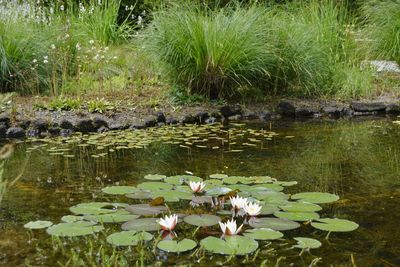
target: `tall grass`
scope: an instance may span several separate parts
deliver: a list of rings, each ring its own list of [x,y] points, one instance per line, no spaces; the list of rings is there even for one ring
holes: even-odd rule
[[[377,57],[390,60],[394,60],[400,63],[400,0],[387,0],[383,1],[369,0],[363,4],[362,9],[364,15],[365,23],[364,35],[370,38],[370,40],[367,44],[373,54]]]
[[[165,64],[166,69],[175,82],[194,93],[199,93],[214,98],[222,96],[229,96],[235,93],[238,86],[251,85],[261,77],[268,76],[268,67],[271,63],[271,51],[265,43],[266,33],[263,22],[264,16],[264,10],[256,7],[246,8],[231,8],[212,10],[197,5],[193,6],[175,7],[168,9],[162,9],[154,14],[154,20],[147,34],[147,49],[156,59]]]

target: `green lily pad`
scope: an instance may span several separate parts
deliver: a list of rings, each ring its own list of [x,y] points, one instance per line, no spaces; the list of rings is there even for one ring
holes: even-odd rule
[[[135,192],[136,188],[132,186],[110,186],[102,189],[102,193],[103,192],[107,194],[118,195],[122,195]]]
[[[119,203],[98,202],[91,202],[87,203],[83,203],[70,207],[70,211],[74,213],[75,214],[83,214],[81,215],[88,214],[94,214],[92,215],[99,214],[103,214],[116,212],[118,207],[124,207],[128,206],[127,204]]]
[[[167,183],[161,182],[145,182],[137,185],[137,187],[144,190],[151,190],[149,191],[156,190],[165,190],[172,189],[173,187],[173,185]]]
[[[136,246],[139,242],[144,241],[149,241],[153,239],[153,235],[149,233],[145,232],[138,232],[134,230],[129,230],[131,231],[125,231],[114,233],[108,236],[106,240],[109,243],[116,246]]]
[[[223,178],[223,183],[226,184],[236,184],[242,182],[240,181],[245,179],[245,177],[234,176],[231,176]]]
[[[243,233],[244,236],[257,240],[274,240],[283,237],[283,235],[281,232],[266,228],[261,228],[257,229],[250,229]]]
[[[272,183],[267,183],[263,184],[257,184],[253,186],[255,188],[260,187],[268,189],[279,192],[283,190],[284,188],[284,187],[278,184]]]
[[[207,191],[206,190],[206,195],[213,196],[217,196],[226,194],[232,191],[230,188],[224,187],[216,187],[211,189]]]
[[[122,228],[122,230],[127,230],[146,231],[156,231],[160,230],[160,226],[158,223],[158,219],[154,218],[143,218],[139,219],[136,219],[126,222],[121,226]]]
[[[24,228],[31,229],[42,229],[47,228],[53,225],[53,223],[49,221],[43,221],[40,220],[36,221],[31,221],[25,224],[24,227]]]
[[[61,218],[62,223],[63,222],[75,222],[84,220],[84,216],[70,215],[66,215]]]
[[[151,192],[147,190],[137,190],[133,192],[125,195],[127,197],[133,199],[151,199]]]
[[[177,202],[181,199],[191,200],[193,196],[193,194],[186,192],[179,191],[173,190],[157,190],[153,192],[152,193],[152,198],[163,197],[165,202]]]
[[[304,201],[305,202],[313,203],[318,204],[329,203],[337,201],[339,198],[339,196],[330,193],[312,192],[305,192],[301,193],[295,194],[291,196],[291,199]]]
[[[296,222],[290,220],[277,218],[253,218],[255,219],[249,220],[249,225],[254,228],[269,228],[273,230],[282,231],[295,229],[300,227],[300,224]]]
[[[131,205],[126,208],[126,210],[133,214],[140,215],[157,215],[166,212],[168,209],[164,206],[152,206],[148,204],[138,204],[134,205]]]
[[[293,247],[304,249],[313,249],[321,247],[321,242],[315,239],[312,238],[298,237],[293,238],[297,241],[297,244]]]
[[[62,223],[54,225],[48,228],[47,228],[46,232],[51,235],[56,236],[67,237],[71,237],[87,235],[95,233],[100,231],[104,229],[104,227],[100,225],[95,225],[97,224],[93,222],[79,221],[78,222],[66,223]]]
[[[298,182],[296,181],[283,181],[279,182],[274,182],[285,187],[293,186],[298,184]]]
[[[261,202],[259,203],[262,207],[262,208],[260,212],[260,215],[269,215],[274,213],[278,211],[279,211],[279,209],[277,205],[273,204],[266,204],[265,202]]]
[[[149,180],[157,181],[158,180],[162,180],[166,178],[166,176],[165,175],[153,174],[147,174],[149,175],[145,175],[144,178],[144,179]]]
[[[166,240],[160,241],[157,245],[158,248],[164,251],[169,252],[178,253],[188,251],[193,249],[197,246],[196,242],[190,239],[184,239],[180,241],[168,240]]]
[[[232,211],[230,210],[220,210],[216,212],[218,213],[216,214],[223,215],[232,215]]]
[[[322,210],[322,207],[316,204],[304,202],[288,202],[284,205],[279,206],[282,210],[290,212],[314,212]]]
[[[206,227],[218,224],[219,221],[221,221],[221,218],[217,216],[208,214],[201,214],[199,215],[190,215],[185,217],[184,220],[187,223],[192,225]]]
[[[270,190],[258,190],[252,189],[254,190],[250,191],[252,197],[259,200],[263,201],[270,204],[278,204],[285,203],[289,196],[281,192],[278,192]]]
[[[114,213],[105,214],[93,215],[84,215],[84,219],[86,220],[104,223],[115,223],[124,222],[135,219],[139,218],[139,215],[136,215],[132,214],[127,211],[123,210],[119,210]]]
[[[206,250],[210,252],[218,254],[233,255],[245,255],[254,252],[258,247],[258,243],[253,239],[248,237],[235,235],[233,236],[226,236],[225,239],[226,240],[211,236],[205,238],[201,240],[200,245]]]
[[[203,179],[197,176],[183,175],[177,175],[175,176],[171,176],[164,179],[164,181],[170,184],[176,185],[180,185],[184,183],[189,183],[190,181],[197,182],[203,181]]]
[[[296,221],[308,221],[315,220],[320,218],[319,214],[314,212],[286,212],[278,211],[274,213],[274,216],[285,219]]]
[[[212,174],[208,176],[213,179],[223,179],[229,176],[225,174]]]
[[[327,218],[322,218],[324,219],[319,219],[318,222],[312,222],[311,225],[315,228],[326,231],[333,232],[347,232],[355,230],[360,226],[356,223],[348,220],[333,218],[335,219]]]

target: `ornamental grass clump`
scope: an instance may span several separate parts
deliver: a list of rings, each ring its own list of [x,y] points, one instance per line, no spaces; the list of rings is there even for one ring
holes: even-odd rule
[[[238,7],[234,8],[229,7],[215,10],[197,6],[193,7],[186,6],[162,9],[154,14],[154,19],[146,35],[146,48],[159,62],[163,64],[169,75],[178,85],[192,93],[198,93],[213,98],[231,96],[237,92],[237,88],[244,86],[254,86],[261,78],[269,76],[268,68],[273,58],[271,49],[265,43],[266,34],[264,22],[265,9],[256,7],[242,8]]]

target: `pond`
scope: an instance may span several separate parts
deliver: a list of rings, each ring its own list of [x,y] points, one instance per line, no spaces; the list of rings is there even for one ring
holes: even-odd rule
[[[37,266],[119,266],[123,265],[162,266],[179,265],[208,266],[228,265],[265,266],[311,266],[400,266],[400,233],[398,229],[400,200],[400,127],[387,118],[374,119],[329,121],[282,121],[271,123],[255,123],[206,126],[153,129],[71,137],[67,139],[28,140],[17,144],[15,152],[6,164],[5,177],[14,177],[25,167],[23,176],[6,194],[0,207],[0,224],[2,237],[0,241],[0,266],[30,265]],[[162,245],[157,246],[164,237],[171,238],[171,233],[160,235],[160,231],[151,231],[150,237],[132,246],[114,246],[107,242],[107,236],[121,231],[122,222],[98,224],[98,233],[77,237],[60,237],[48,235],[46,229],[30,230],[23,226],[30,221],[43,220],[59,224],[63,215],[75,215],[69,208],[82,203],[95,202],[120,203],[133,205],[141,203],[148,204],[151,200],[141,200],[105,193],[101,189],[110,186],[136,186],[142,183],[157,183],[158,176],[145,176],[150,174],[166,175],[173,186],[182,186],[177,177],[202,177],[207,185],[211,175],[214,181],[229,175],[238,177],[229,178],[222,187],[236,186],[246,179],[278,179],[263,180],[271,190],[281,191],[288,195],[303,192],[325,192],[340,196],[339,201],[316,202],[323,209],[317,212],[320,218],[339,218],[357,223],[359,227],[348,232],[326,232],[315,227],[307,219],[296,220],[299,226],[268,240],[256,240],[257,248],[254,243],[245,245],[251,252],[245,255],[233,257],[200,249],[200,242],[209,236],[220,237],[222,233],[217,223],[206,227],[196,227],[180,218],[175,231],[174,240],[190,239],[196,243],[188,251],[180,253],[166,252]],[[163,193],[156,200],[164,198],[167,209],[180,215],[213,213],[225,222],[231,216],[222,214],[207,204],[191,206],[189,198]],[[321,246],[313,249],[296,248],[296,237],[312,238],[321,242]],[[275,217],[286,203],[274,204],[279,210],[260,217]],[[243,229],[250,234],[251,228],[246,224]],[[229,204],[225,204],[225,213],[229,213]],[[246,191],[236,190],[239,196]],[[286,184],[282,181],[297,181]],[[238,217],[237,221],[247,220]]]

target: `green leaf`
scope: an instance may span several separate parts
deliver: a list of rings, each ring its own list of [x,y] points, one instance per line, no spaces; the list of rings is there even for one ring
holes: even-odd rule
[[[95,233],[100,231],[104,229],[104,227],[100,225],[94,225],[97,224],[93,222],[77,221],[79,222],[66,223],[62,223],[54,225],[48,228],[47,228],[46,232],[51,235],[65,237],[71,237],[87,235]]]
[[[308,221],[315,220],[320,218],[319,214],[314,212],[286,212],[278,211],[274,213],[274,216],[285,219],[296,221]]]
[[[31,221],[25,224],[24,227],[24,228],[31,229],[42,229],[50,227],[53,223],[49,221],[43,221],[39,220],[37,221]]]
[[[122,230],[127,230],[146,231],[157,231],[160,229],[160,225],[158,223],[158,219],[154,218],[144,218],[140,219],[137,219],[126,222],[123,224],[122,225]]]
[[[250,229],[243,233],[244,236],[257,240],[274,240],[283,237],[283,235],[281,232],[266,228],[261,228],[257,229]]]
[[[70,211],[76,214],[103,214],[116,212],[118,207],[124,207],[128,206],[127,204],[119,203],[98,202],[91,202],[87,203],[82,203],[74,206],[70,208]]]
[[[254,228],[269,228],[273,230],[282,231],[295,229],[300,227],[300,224],[296,222],[285,219],[275,218],[255,218],[251,220],[249,220],[249,225]]]
[[[135,187],[131,186],[109,186],[104,188],[103,187],[102,192],[103,192],[107,194],[118,195],[122,195],[135,192],[137,190]]]
[[[132,199],[151,199],[151,192],[147,190],[136,190],[135,192],[127,194],[125,196]]]
[[[84,219],[86,220],[104,223],[115,223],[124,222],[135,219],[139,218],[139,215],[134,215],[124,210],[118,210],[117,212],[113,213],[106,214],[92,215],[84,215]]]
[[[313,203],[318,204],[329,203],[337,201],[340,197],[334,194],[318,192],[304,192],[302,193],[295,194],[291,196],[291,199],[304,201],[305,202]]]
[[[184,221],[189,224],[197,226],[206,227],[218,224],[219,221],[221,221],[221,218],[217,216],[208,214],[201,214],[199,215],[191,215],[184,217]]]
[[[150,190],[150,191],[163,189],[167,190],[168,189],[172,189],[173,187],[173,185],[167,183],[161,182],[145,182],[138,185],[136,186],[139,188],[145,190]]]
[[[233,255],[243,255],[251,253],[255,251],[258,247],[258,243],[253,239],[248,237],[235,235],[233,236],[226,236],[225,239],[226,240],[211,236],[205,238],[205,239],[201,240],[200,245],[206,250],[210,252],[218,254]]]
[[[154,181],[158,180],[162,180],[166,178],[166,176],[165,175],[153,174],[149,174],[145,176],[144,175],[144,179],[148,180],[152,180]]]
[[[164,206],[152,206],[148,204],[138,204],[134,205],[131,205],[126,208],[126,210],[133,214],[140,215],[157,215],[166,212],[168,209]]]
[[[213,196],[217,196],[226,194],[232,191],[230,188],[222,187],[216,187],[206,191],[206,195]]]
[[[62,223],[63,222],[75,222],[84,220],[84,216],[68,215],[66,215],[61,218]]]
[[[108,236],[106,240],[109,243],[116,246],[136,246],[139,242],[144,241],[148,241],[152,239],[153,239],[153,235],[149,233],[145,232],[138,232],[134,230],[129,230],[131,231],[125,231],[114,233]]]
[[[312,238],[298,237],[293,238],[297,241],[297,244],[293,247],[304,249],[313,249],[321,247],[321,242],[315,239]]]
[[[225,174],[212,174],[208,176],[213,179],[223,179],[229,176]]]
[[[319,219],[318,222],[312,222],[311,225],[315,228],[326,231],[333,232],[347,232],[355,230],[360,226],[356,223],[348,220],[333,218],[335,219],[327,218],[322,218],[324,219]]]
[[[165,251],[169,252],[178,253],[188,251],[194,249],[197,245],[198,244],[194,241],[190,239],[186,239],[186,238],[181,241],[178,242],[173,240],[166,240],[160,241],[157,245],[158,248]]]
[[[281,208],[281,209],[290,212],[314,212],[322,210],[322,207],[316,204],[304,202],[287,202],[286,204],[278,206]]]

